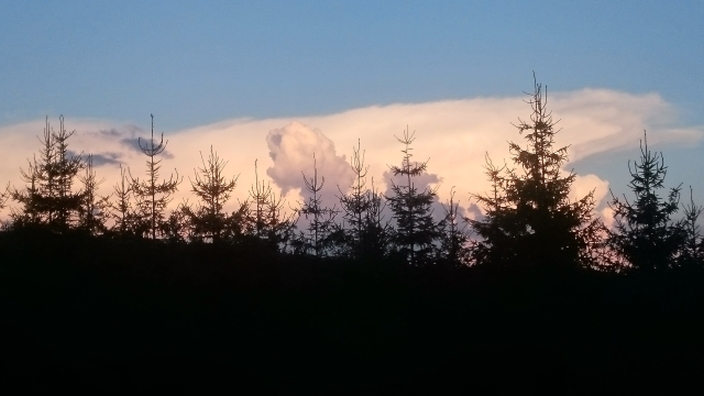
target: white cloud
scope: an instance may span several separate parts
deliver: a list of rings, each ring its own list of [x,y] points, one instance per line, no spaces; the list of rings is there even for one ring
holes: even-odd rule
[[[267,169],[266,173],[282,191],[285,195],[291,189],[298,189],[305,196],[309,195],[303,176],[311,183],[316,167],[318,176],[318,184],[322,186],[321,194],[325,203],[331,204],[336,201],[335,196],[338,192],[338,185],[342,191],[346,191],[352,183],[354,175],[344,155],[338,156],[333,142],[318,129],[312,129],[298,122],[293,122],[283,128],[270,131],[265,139],[273,165]],[[313,156],[315,156],[315,167]]]
[[[301,199],[297,190],[303,182],[301,170],[312,176],[312,152],[316,153],[320,175],[325,175],[329,188],[349,185],[351,174],[345,163],[360,138],[369,172],[380,192],[387,189],[382,175],[393,165],[401,164],[403,146],[393,136],[401,136],[406,127],[416,132],[413,158],[422,161],[429,159],[428,172],[439,177],[438,193],[442,202],[446,200],[453,185],[463,206],[468,207],[470,193],[484,193],[489,187],[483,167],[486,152],[497,165],[505,161],[512,167],[507,141],[523,144],[523,138],[511,124],[530,116],[530,109],[523,96],[504,98],[481,98],[413,104],[398,104],[355,109],[330,115],[258,120],[235,119],[175,132],[166,131],[167,149],[174,158],[163,158],[162,173],[165,177],[176,168],[182,176],[193,175],[193,168],[200,165],[200,151],[207,153],[211,145],[228,164],[225,172],[240,176],[233,198],[245,199],[254,178],[254,160],[259,159],[259,178],[272,177],[292,205]],[[595,154],[636,147],[644,129],[648,129],[648,139],[653,145],[664,142],[696,143],[701,139],[704,129],[677,127],[675,110],[657,94],[637,95],[602,89],[585,89],[571,92],[550,93],[548,105],[562,130],[556,137],[556,146],[570,145],[569,152],[571,160],[587,161]],[[117,160],[130,167],[135,176],[144,174],[146,156],[124,145],[127,140],[147,136],[148,129],[102,121],[67,118],[66,127],[77,132],[69,143],[72,151],[101,154]],[[44,122],[39,121],[0,128],[0,183],[8,181],[20,186],[19,169],[40,147],[35,135],[41,135]],[[608,190],[609,174],[582,174],[578,174],[574,187],[575,196],[582,196],[596,187],[595,198],[602,201]],[[101,190],[107,193],[120,175],[116,164],[108,163],[98,169],[99,176],[107,179]],[[186,177],[174,202],[186,198],[194,200]]]

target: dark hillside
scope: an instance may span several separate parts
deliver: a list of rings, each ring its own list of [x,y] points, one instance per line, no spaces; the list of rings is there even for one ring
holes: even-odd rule
[[[200,244],[172,245],[144,240],[107,240],[70,235],[4,233],[0,235],[0,307],[3,313],[3,376],[6,383],[22,383],[31,388],[55,389],[55,385],[84,386],[120,390],[172,387],[200,383],[203,378],[226,381],[262,379],[261,386],[287,389],[288,384],[271,378],[290,377],[299,385],[322,386],[326,378],[355,378],[351,388],[363,387],[365,383],[394,383],[394,390],[443,374],[452,377],[444,383],[471,386],[473,380],[486,381],[490,374],[547,383],[555,380],[571,389],[598,386],[592,379],[643,377],[685,367],[696,368],[704,345],[704,274],[700,271],[671,271],[656,277],[643,275],[622,276],[578,271],[534,271],[491,273],[479,268],[446,270],[418,268],[386,261],[364,263],[336,259],[322,260]],[[398,384],[394,372],[415,373]]]

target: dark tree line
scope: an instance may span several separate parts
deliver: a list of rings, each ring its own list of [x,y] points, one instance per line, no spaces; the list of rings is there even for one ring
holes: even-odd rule
[[[547,90],[535,81],[533,91],[528,94],[529,117],[514,124],[525,144],[510,142],[508,148],[513,163],[496,166],[487,155],[485,169],[492,189],[471,196],[485,211],[480,219],[465,218],[453,189],[448,202],[438,203],[437,190],[417,185],[417,178],[428,171],[428,162],[413,161],[415,133],[407,129],[397,139],[402,146],[401,164],[391,166],[390,195],[380,194],[368,176],[360,141],[353,149],[349,165],[355,178],[349,191],[339,190],[338,205],[325,208],[321,194],[326,181],[313,156],[313,175],[303,174],[305,198],[291,214],[269,183],[260,179],[255,161],[255,180],[246,199],[237,203],[234,212],[225,211],[239,178],[226,176],[226,164],[213,148],[189,181],[196,203],[182,202],[171,213],[166,210],[183,179],[176,173],[162,180],[160,156],[168,144],[163,135],[155,141],[153,115],[149,141],[139,140],[141,152],[147,157],[144,177],[133,177],[129,169],[121,169],[121,176],[107,197],[98,196],[97,189],[104,180],[98,177],[90,155],[74,155],[67,147],[73,133],[66,130],[61,116],[59,130],[53,130],[47,119],[38,154],[20,172],[25,187],[8,187],[0,197],[0,206],[13,202],[10,220],[5,223],[4,232],[35,227],[59,234],[78,231],[102,238],[133,238],[197,244],[258,246],[267,250],[319,258],[334,257],[366,261],[393,259],[418,267],[449,267],[528,268],[539,267],[651,272],[680,267],[702,267],[704,254],[698,220],[702,211],[691,195],[688,205],[680,207],[680,186],[672,189],[662,198],[667,167],[661,153],[651,153],[644,133],[639,160],[629,164],[631,198],[611,196],[610,205],[615,215],[615,227],[608,230],[595,214],[593,192],[573,201],[569,195],[577,174],[561,170],[568,161],[567,147],[554,147],[554,138],[560,131],[548,107]],[[438,222],[433,208],[443,208]]]

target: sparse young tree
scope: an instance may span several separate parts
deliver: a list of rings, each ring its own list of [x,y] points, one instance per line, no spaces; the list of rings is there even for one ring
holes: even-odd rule
[[[108,218],[113,221],[112,227],[110,229],[112,233],[123,237],[130,235],[141,235],[146,229],[141,232],[137,230],[138,222],[132,206],[132,187],[126,171],[120,164],[120,182],[115,184],[113,188],[114,201],[109,202],[108,207]]]
[[[517,264],[543,266],[591,266],[592,249],[602,225],[593,213],[594,204],[593,191],[577,201],[570,201],[569,193],[576,176],[574,172],[564,175],[561,168],[568,160],[566,147],[553,149],[554,137],[559,131],[554,129],[556,123],[547,109],[547,97],[540,84],[534,82],[534,91],[527,102],[531,107],[532,113],[529,122],[520,121],[515,126],[528,142],[526,149],[513,142],[509,142],[509,150],[520,170],[495,167],[487,157],[487,173],[492,184],[493,192],[484,196],[473,195],[485,209],[486,218],[471,221],[471,225],[480,238],[476,243],[475,257],[476,263],[500,266],[512,266]]]
[[[232,192],[236,186],[238,176],[229,179],[224,176],[224,169],[227,163],[220,158],[211,146],[210,153],[207,162],[201,154],[202,167],[195,171],[195,180],[190,180],[193,192],[199,198],[200,202],[194,212],[184,206],[185,212],[189,218],[192,226],[194,235],[216,243],[221,241],[226,227],[227,217],[223,210],[223,206],[229,199]]]
[[[671,219],[679,209],[680,186],[670,189],[666,200],[658,196],[658,190],[664,189],[664,182],[667,172],[662,153],[654,153],[649,150],[647,143],[647,136],[644,132],[644,137],[640,144],[641,157],[639,161],[629,162],[629,169],[632,179],[629,185],[635,196],[633,203],[624,196],[622,200],[613,195],[609,205],[613,209],[616,225],[609,235],[610,244],[635,270],[648,272],[670,268],[673,264],[677,254],[684,245],[685,236],[681,225]]]
[[[284,214],[284,201],[282,196],[276,196],[269,182],[265,183],[259,179],[258,172],[258,161],[255,160],[255,182],[251,187],[249,193],[251,201],[242,204],[240,212],[234,212],[231,218],[230,223],[238,227],[237,220],[242,209],[246,208],[247,210],[245,233],[253,236],[267,247],[279,251],[284,250],[289,241],[295,226],[292,216]]]
[[[379,193],[375,187],[373,177],[371,180],[371,187],[366,194],[366,200],[367,204],[363,214],[363,218],[359,245],[361,249],[359,259],[366,261],[377,261],[383,258],[387,255],[391,241],[392,229],[389,221],[385,218],[384,211],[386,204],[383,194]]]
[[[176,175],[171,175],[168,180],[159,181],[159,174],[161,167],[161,160],[155,158],[164,152],[168,143],[164,141],[162,132],[159,144],[154,141],[154,116],[151,114],[151,136],[149,142],[143,144],[140,137],[138,141],[141,151],[148,157],[147,162],[146,180],[141,180],[130,175],[132,194],[136,201],[136,213],[140,218],[145,220],[146,236],[155,239],[162,234],[164,224],[166,208],[181,181],[176,170]]]
[[[386,197],[396,223],[396,227],[393,237],[394,244],[399,253],[412,265],[418,266],[428,264],[433,250],[433,244],[437,237],[437,230],[433,219],[431,206],[437,197],[435,190],[427,188],[420,192],[416,185],[414,179],[424,173],[427,169],[427,161],[421,163],[411,162],[412,152],[411,145],[415,139],[415,132],[410,133],[408,128],[404,131],[403,138],[396,137],[398,141],[404,145],[402,166],[390,166],[393,176],[401,176],[405,178],[405,184],[397,185],[392,179],[390,183],[394,195]]]
[[[67,132],[64,125],[64,118],[60,115],[60,127],[58,131],[52,130],[47,117],[43,138],[39,140],[42,144],[38,160],[36,156],[29,163],[27,170],[21,170],[21,176],[27,185],[24,190],[13,189],[10,195],[14,200],[22,205],[22,211],[13,213],[13,219],[16,225],[27,224],[43,225],[59,233],[67,231],[74,225],[81,202],[83,198],[82,193],[73,191],[73,182],[84,165],[80,155],[71,155],[68,149],[68,140],[74,132]]]
[[[698,221],[704,207],[695,204],[693,197],[692,189],[690,186],[690,202],[684,206],[684,218],[682,219],[681,226],[684,233],[684,242],[680,252],[677,258],[677,263],[679,267],[687,268],[691,268],[695,267],[700,268],[704,266],[704,243],[702,239],[702,235]]]
[[[6,186],[5,190],[1,193],[0,194],[0,210],[4,209],[7,201],[9,199],[11,190],[10,191],[10,186],[9,182]]]
[[[82,198],[78,212],[78,228],[82,230],[86,231],[92,235],[102,235],[106,231],[105,222],[107,215],[108,205],[108,197],[99,197],[97,193],[98,186],[104,182],[104,179],[97,179],[95,170],[93,166],[93,160],[92,155],[88,155],[86,162],[85,174],[79,178],[83,186],[83,190]]]
[[[444,213],[444,217],[438,224],[439,237],[440,243],[437,256],[439,264],[449,267],[454,267],[467,266],[470,261],[470,253],[468,223],[464,217],[460,215],[459,208],[459,201],[455,201],[455,192],[453,187],[450,194],[450,198],[447,203],[442,205]]]
[[[310,179],[302,172],[303,179],[308,193],[308,199],[301,206],[299,210],[299,221],[303,216],[309,223],[307,230],[307,234],[301,233],[300,238],[302,248],[304,252],[312,252],[313,256],[320,257],[324,256],[331,245],[331,239],[335,226],[335,221],[336,212],[334,208],[323,207],[322,198],[320,194],[325,183],[325,177],[318,178],[317,161],[313,153],[314,168],[313,175]]]
[[[371,203],[369,191],[366,187],[366,176],[370,167],[364,165],[364,154],[361,150],[361,144],[358,139],[357,147],[353,147],[353,151],[350,162],[350,166],[355,176],[349,194],[344,194],[341,190],[338,198],[340,202],[343,218],[346,228],[341,229],[345,246],[346,254],[352,258],[359,259],[364,248],[362,244],[365,225],[365,214],[370,208]]]

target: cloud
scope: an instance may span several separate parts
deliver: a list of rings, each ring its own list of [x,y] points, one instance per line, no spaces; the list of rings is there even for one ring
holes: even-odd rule
[[[123,162],[119,161],[123,154],[112,152],[108,152],[104,153],[97,153],[91,154],[92,162],[95,167],[101,167],[107,165],[119,165]]]
[[[190,175],[200,164],[200,152],[207,153],[212,145],[222,159],[228,161],[225,174],[241,175],[231,203],[246,199],[254,178],[254,161],[259,160],[259,179],[271,179],[293,207],[303,197],[299,194],[303,184],[302,170],[310,178],[313,167],[312,154],[316,155],[320,175],[326,178],[326,195],[337,194],[337,185],[345,189],[353,178],[347,160],[360,139],[369,173],[379,191],[388,191],[388,165],[400,164],[403,146],[395,139],[406,129],[415,130],[414,159],[428,160],[428,174],[438,179],[423,179],[423,183],[437,187],[440,202],[447,200],[453,185],[463,205],[473,217],[479,215],[469,195],[487,192],[490,186],[483,169],[487,152],[495,164],[512,164],[507,141],[513,141],[525,146],[524,139],[511,124],[530,116],[530,107],[524,103],[525,96],[499,98],[484,98],[366,107],[328,115],[265,119],[234,119],[178,131],[165,132],[170,156],[162,156],[162,176],[167,178],[176,168],[181,175]],[[702,140],[704,128],[678,125],[676,109],[657,94],[633,94],[604,89],[583,89],[577,91],[550,93],[548,105],[562,130],[556,135],[556,147],[569,145],[570,164],[565,166],[565,171],[573,169],[578,175],[573,187],[575,199],[594,189],[602,212],[612,173],[589,174],[580,171],[605,152],[615,155],[621,150],[637,148],[644,129],[648,130],[648,140],[654,149],[673,143],[695,146]],[[138,126],[101,120],[65,118],[66,129],[77,131],[68,143],[74,152],[95,153],[106,161],[98,174],[108,180],[101,187],[106,195],[119,178],[118,162],[130,168],[134,176],[142,176],[146,157],[136,147],[137,137],[148,135]],[[20,186],[19,170],[40,146],[36,136],[42,134],[44,119],[0,128],[0,186],[8,181]],[[194,200],[186,178],[175,198],[173,206],[183,199]]]
[[[273,165],[267,169],[266,173],[285,194],[294,188],[300,190],[303,196],[311,195],[303,178],[304,174],[309,183],[314,183],[312,179],[317,167],[318,181],[322,186],[320,193],[324,202],[331,204],[338,200],[334,197],[339,194],[339,190],[347,191],[354,178],[354,174],[344,155],[339,156],[336,151],[334,143],[318,129],[313,129],[298,122],[294,122],[283,128],[271,130],[266,137],[266,142]]]

